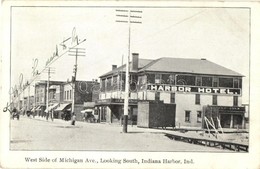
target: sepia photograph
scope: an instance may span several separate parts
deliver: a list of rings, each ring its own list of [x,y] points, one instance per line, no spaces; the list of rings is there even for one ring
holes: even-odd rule
[[[171,153],[188,153],[209,154],[248,155],[250,149],[251,115],[250,85],[252,72],[250,72],[251,46],[251,8],[246,6],[164,5],[105,5],[53,5],[38,5],[32,2],[27,5],[10,5],[8,9],[9,37],[9,53],[6,65],[10,65],[5,83],[9,89],[2,91],[5,96],[2,111],[8,123],[8,151],[30,154],[40,152],[57,153],[62,154],[66,152],[88,153]],[[80,164],[100,164],[116,165],[127,164],[130,169],[134,165],[143,167],[147,165],[164,165],[169,168],[169,164],[182,165],[192,165],[196,163],[193,158],[169,158],[144,156],[133,158],[115,157],[85,158],[60,155],[56,157],[25,155],[22,160],[27,164],[26,168],[35,163]]]

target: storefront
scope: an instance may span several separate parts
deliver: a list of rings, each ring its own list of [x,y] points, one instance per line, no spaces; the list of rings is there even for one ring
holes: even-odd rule
[[[98,100],[96,104],[97,109],[99,114],[99,121],[102,122],[106,122],[110,123],[121,124],[122,116],[123,118],[124,104],[124,99],[105,99],[101,100]],[[128,120],[129,124],[133,124],[133,125],[137,123],[137,100],[131,99],[129,99],[128,118]]]
[[[204,118],[206,118],[212,121],[216,128],[221,128],[219,127],[226,128],[237,128],[241,129],[245,128],[245,121],[244,117],[245,113],[245,107],[241,107],[225,106],[205,106],[203,109]],[[206,128],[206,125],[204,121],[203,122],[203,127]]]

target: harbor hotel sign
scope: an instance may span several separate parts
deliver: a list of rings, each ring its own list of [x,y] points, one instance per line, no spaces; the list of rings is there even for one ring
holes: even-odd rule
[[[212,94],[216,94],[233,95],[241,95],[241,89],[225,88],[206,87],[188,86],[178,86],[166,85],[148,84],[147,86],[147,90],[154,91],[172,92],[176,92],[191,93],[199,93]]]

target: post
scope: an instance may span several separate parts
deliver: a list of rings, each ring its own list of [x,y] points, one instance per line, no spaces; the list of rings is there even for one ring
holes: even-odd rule
[[[47,85],[46,100],[46,120],[48,120],[49,112],[48,108],[49,110],[49,104],[48,106],[49,100],[49,87],[50,73],[50,66],[48,69],[48,74]]]
[[[142,11],[128,10],[116,10],[116,12],[120,12],[121,14],[115,16],[120,17],[125,19],[121,20],[116,20],[116,22],[127,23],[128,23],[128,54],[126,64],[126,75],[125,80],[126,78],[125,86],[124,103],[124,109],[123,126],[123,133],[127,133],[128,118],[129,96],[129,60],[130,56],[131,36],[131,23],[142,23],[138,21],[134,21],[130,19],[132,18],[138,19],[142,18],[141,16],[133,15],[130,14],[133,13],[142,13]],[[126,19],[127,17],[127,20],[123,20]],[[127,11],[127,15],[126,13]]]

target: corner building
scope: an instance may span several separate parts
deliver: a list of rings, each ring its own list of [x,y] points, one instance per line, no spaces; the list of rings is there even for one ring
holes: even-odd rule
[[[162,104],[174,104],[173,108],[169,110],[175,116],[167,116],[173,118],[172,127],[190,127],[205,128],[207,120],[217,128],[244,128],[244,117],[245,109],[242,105],[242,79],[243,75],[224,67],[204,59],[165,58],[160,58],[155,60],[139,59],[138,54],[133,54],[132,62],[130,64],[130,71],[129,120],[135,121],[143,121],[143,118],[152,119],[147,116],[143,116],[143,109],[139,108],[140,103],[148,102],[162,106]],[[99,95],[98,103],[101,116],[101,120],[112,123],[118,121],[123,112],[124,87],[125,77],[125,65],[118,68],[114,66],[112,70],[100,77],[101,81],[101,91]],[[159,116],[168,115],[158,112]],[[150,114],[157,114],[155,113],[147,112]],[[161,124],[156,127],[164,126]],[[153,111],[151,108],[149,111]]]

